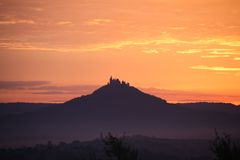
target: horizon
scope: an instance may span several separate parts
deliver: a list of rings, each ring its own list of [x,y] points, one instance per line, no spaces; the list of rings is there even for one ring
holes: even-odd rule
[[[111,81],[116,81],[120,83],[121,85],[123,84],[132,87],[134,87],[147,94],[155,96],[161,99],[163,99],[167,101],[167,103],[174,104],[194,103],[228,103],[233,104],[237,106],[239,106],[239,104],[237,103],[226,102],[219,100],[212,101],[200,99],[201,100],[194,100],[188,99],[175,101],[171,100],[171,94],[175,94],[177,93],[181,94],[184,93],[183,97],[189,97],[189,93],[190,95],[191,93],[190,98],[192,94],[198,94],[198,96],[201,95],[201,93],[199,93],[178,91],[161,89],[153,88],[139,88],[130,84],[129,82],[122,80],[118,78],[115,78],[111,76],[108,82],[104,84],[100,85],[96,85],[94,89],[92,88],[87,92],[85,94],[77,95],[74,96],[64,100],[57,102],[45,101],[47,102],[42,101],[38,102],[39,101],[12,101],[0,102],[1,103],[46,103],[59,104],[64,103],[72,99],[83,96],[90,95],[95,91],[101,88],[103,86],[112,84],[111,83]],[[202,94],[204,97],[209,96],[206,94]],[[216,95],[214,96],[218,96],[220,95]],[[170,96],[167,95],[170,94]],[[180,96],[179,94],[178,96]],[[170,101],[169,99],[170,97]],[[212,97],[211,98],[212,100]]]
[[[86,1],[70,0],[44,0],[40,2],[25,0],[0,0],[0,98],[0,102],[27,102],[50,103],[63,102],[78,96],[89,94],[100,86],[106,83],[106,79],[112,75],[127,81],[132,85],[147,93],[160,97],[171,103],[205,102],[218,102],[240,104],[240,24],[238,20],[240,16],[240,2],[235,0],[204,0],[197,2],[189,0],[136,0],[119,2],[104,0],[100,2],[93,0]]]

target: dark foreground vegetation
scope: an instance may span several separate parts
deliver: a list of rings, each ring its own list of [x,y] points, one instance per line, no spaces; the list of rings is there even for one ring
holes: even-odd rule
[[[93,141],[85,142],[74,141],[70,143],[61,142],[57,144],[53,144],[50,140],[47,144],[38,144],[33,147],[10,148],[6,149],[0,149],[0,159],[3,160],[240,160],[240,149],[238,141],[233,141],[229,135],[224,134],[220,136],[217,132],[215,139],[211,141],[205,140],[181,140],[161,139],[148,137],[138,136],[129,137],[125,136],[117,137],[110,133],[106,136],[101,136],[101,138]]]
[[[210,143],[210,148],[212,152],[213,152],[215,156],[215,160],[240,160],[240,146],[239,141],[236,141],[236,142],[231,139],[230,135],[224,134],[221,137],[216,131],[216,136],[214,140],[211,142]]]

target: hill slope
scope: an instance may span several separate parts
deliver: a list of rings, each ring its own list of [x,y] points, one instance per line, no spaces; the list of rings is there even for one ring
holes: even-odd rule
[[[2,145],[11,145],[42,142],[49,140],[62,141],[67,141],[76,139],[85,140],[98,137],[101,132],[106,132],[110,131],[114,133],[121,133],[125,132],[129,134],[138,134],[150,136],[155,136],[165,138],[207,138],[212,136],[215,128],[221,131],[224,131],[235,136],[240,135],[240,129],[238,126],[240,119],[239,108],[233,105],[219,103],[215,104],[207,103],[179,104],[170,104],[160,98],[144,93],[124,82],[117,80],[111,79],[109,83],[95,91],[91,94],[86,96],[78,97],[64,103],[51,106],[32,112],[15,115],[10,115],[0,119],[1,132],[0,133],[0,140],[3,142]],[[208,109],[201,109],[207,106]]]

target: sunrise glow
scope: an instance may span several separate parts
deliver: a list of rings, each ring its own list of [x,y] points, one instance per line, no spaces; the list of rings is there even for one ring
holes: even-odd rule
[[[240,1],[234,0],[204,0],[200,1],[184,0],[127,0],[115,1],[105,0],[101,1],[91,0],[44,0],[40,1],[18,0],[0,0],[0,102],[63,102],[75,97],[90,93],[100,86],[106,84],[111,75],[126,81],[146,92],[164,98],[170,102],[191,102],[200,101],[240,103]]]

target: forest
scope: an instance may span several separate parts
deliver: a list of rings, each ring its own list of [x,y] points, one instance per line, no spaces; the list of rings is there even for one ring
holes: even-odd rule
[[[239,139],[232,139],[230,135],[224,134],[218,134],[217,131],[213,140],[182,140],[160,139],[152,137],[136,136],[117,136],[110,133],[104,136],[101,134],[100,138],[86,142],[75,141],[68,143],[60,142],[56,145],[50,141],[46,144],[38,144],[32,147],[26,146],[14,148],[0,149],[0,159],[7,160],[78,160],[240,160],[240,150]]]

